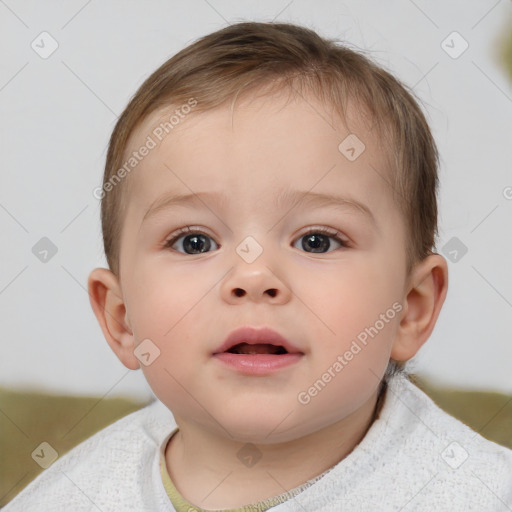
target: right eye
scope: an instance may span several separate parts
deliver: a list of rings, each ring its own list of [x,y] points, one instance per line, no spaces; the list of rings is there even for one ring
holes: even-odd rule
[[[181,229],[178,233],[173,234],[164,244],[166,248],[170,248],[179,252],[192,255],[205,253],[211,251],[214,244],[213,250],[219,248],[218,244],[208,235],[200,231],[190,229],[190,227]]]

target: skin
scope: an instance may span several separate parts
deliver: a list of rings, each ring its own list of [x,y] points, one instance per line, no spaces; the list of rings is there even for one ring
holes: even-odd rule
[[[232,112],[229,106],[189,116],[144,159],[130,177],[130,198],[121,236],[119,277],[105,269],[95,269],[88,278],[91,303],[108,343],[126,367],[141,368],[155,394],[173,413],[180,430],[168,443],[165,453],[167,468],[179,492],[192,504],[208,509],[236,507],[267,498],[296,487],[336,464],[352,451],[371,425],[381,380],[391,357],[404,362],[414,356],[432,332],[447,292],[447,263],[436,253],[415,264],[408,275],[406,264],[406,228],[388,183],[374,172],[386,173],[378,137],[358,122],[355,109],[349,110],[350,128],[312,97],[289,99],[285,94],[277,94],[243,99]],[[221,365],[211,354],[235,328],[246,326],[269,326],[291,341],[304,354],[297,364],[265,376],[245,376]],[[298,394],[308,389],[349,347],[358,334],[378,320],[396,302],[403,308],[307,405],[298,402]],[[284,202],[276,208],[274,201],[280,191],[287,190],[332,194],[367,205],[371,216],[354,207],[322,206]],[[164,245],[181,228],[189,226],[206,234],[212,249],[195,255],[185,253],[186,232],[173,246]],[[192,204],[162,208],[146,216],[148,209],[167,195],[206,192],[225,195],[224,201],[207,196]],[[312,252],[305,232],[311,227],[335,230],[347,247],[322,234],[325,252]],[[351,131],[365,143],[366,150],[352,163],[337,148]],[[133,351],[143,339],[150,339],[161,353],[148,367],[140,364]],[[137,149],[162,117],[162,111],[151,114],[131,137],[130,148]],[[264,251],[253,263],[245,262],[235,250],[248,235],[254,238]],[[248,442],[262,457],[252,468],[241,463],[236,453]]]

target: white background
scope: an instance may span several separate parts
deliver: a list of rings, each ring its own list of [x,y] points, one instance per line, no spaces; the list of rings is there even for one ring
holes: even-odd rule
[[[512,203],[503,191],[512,186],[512,85],[499,58],[498,45],[512,25],[512,3],[507,0],[456,1],[346,1],[262,0],[242,2],[224,0],[162,1],[0,1],[0,139],[1,143],[0,188],[0,313],[2,344],[0,379],[1,386],[82,394],[147,396],[149,392],[140,372],[127,371],[109,349],[90,307],[86,287],[88,273],[96,266],[104,266],[97,199],[91,191],[100,184],[108,140],[116,120],[139,85],[161,63],[195,39],[231,23],[244,20],[296,22],[318,30],[324,36],[343,39],[364,50],[408,84],[422,100],[441,152],[440,238],[437,249],[456,236],[469,250],[457,263],[450,262],[450,291],[434,334],[417,356],[413,368],[439,383],[512,392],[511,364],[512,358]],[[467,50],[455,60],[440,45],[455,30],[470,44]],[[46,30],[60,45],[53,54],[44,60],[30,46]],[[31,251],[40,238],[47,237],[59,248],[57,254],[44,264]],[[455,51],[462,49],[462,39],[447,39]]]

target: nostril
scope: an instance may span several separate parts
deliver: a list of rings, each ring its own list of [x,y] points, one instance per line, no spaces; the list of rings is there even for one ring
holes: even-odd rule
[[[237,297],[241,297],[245,296],[247,292],[243,289],[239,288],[235,288],[232,293]],[[271,297],[276,297],[277,293],[277,289],[272,288],[265,291],[266,295],[267,294]]]
[[[235,296],[240,297],[242,297],[246,293],[243,289],[237,288],[234,291]]]

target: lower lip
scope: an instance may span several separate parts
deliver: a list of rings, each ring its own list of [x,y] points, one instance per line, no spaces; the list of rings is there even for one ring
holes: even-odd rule
[[[226,352],[214,354],[214,357],[224,364],[241,373],[252,375],[265,375],[294,364],[299,361],[303,354],[297,353],[290,353],[278,355],[262,354],[236,354]]]

